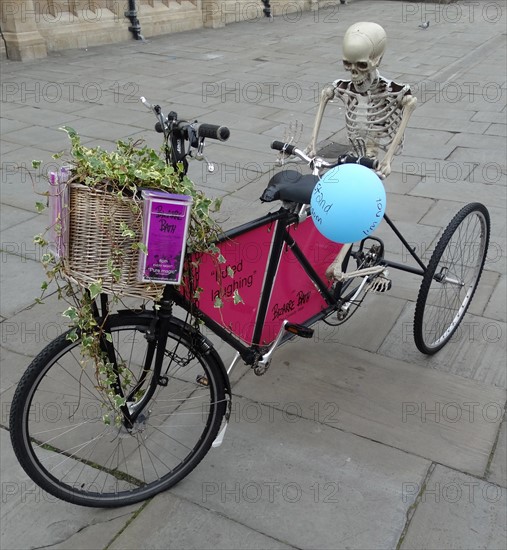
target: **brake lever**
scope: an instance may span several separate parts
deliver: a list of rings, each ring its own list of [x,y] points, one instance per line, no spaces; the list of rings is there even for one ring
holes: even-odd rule
[[[198,143],[194,157],[197,161],[205,161],[207,165],[207,172],[212,173],[215,171],[215,167],[213,163],[208,160],[204,155],[205,137],[198,137]]]
[[[149,110],[154,111],[154,109],[152,105],[148,102],[144,96],[142,96],[141,95],[140,100]]]

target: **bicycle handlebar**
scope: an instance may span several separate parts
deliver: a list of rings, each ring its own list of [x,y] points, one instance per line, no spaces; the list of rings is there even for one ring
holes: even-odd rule
[[[271,148],[275,150],[281,151],[289,155],[294,155],[299,157],[303,160],[308,160],[308,161],[312,160],[308,157],[301,151],[296,148],[295,145],[290,145],[290,144],[275,140],[271,144]]]
[[[156,132],[163,133],[168,130],[178,130],[184,139],[191,139],[192,133],[200,138],[208,138],[222,141],[226,141],[230,136],[230,130],[226,126],[203,123],[192,123],[185,121],[178,121],[176,113],[171,112],[167,118],[162,113],[160,106],[156,105],[151,105],[143,96],[139,99],[146,107],[152,111],[159,120],[155,125]]]
[[[347,163],[353,163],[360,164],[375,171],[378,167],[379,163],[378,159],[375,159],[367,157],[359,157],[351,155],[342,155],[337,162],[329,162],[319,159],[319,167],[330,168],[335,167]],[[280,141],[275,140],[271,144],[271,148],[282,152],[288,155],[293,155],[309,163],[315,163],[316,158],[311,158],[302,151],[294,146]]]
[[[222,141],[226,141],[230,136],[230,131],[228,127],[204,123],[200,123],[197,128],[197,135],[200,137],[206,137],[217,140]]]
[[[197,124],[184,121],[179,121],[172,127],[178,129],[187,140],[189,137],[189,128],[192,128],[196,131],[197,137],[215,139],[221,141],[226,141],[230,136],[230,131],[227,127],[218,125],[203,123]],[[155,130],[159,133],[164,133],[165,130],[160,121],[155,124]]]

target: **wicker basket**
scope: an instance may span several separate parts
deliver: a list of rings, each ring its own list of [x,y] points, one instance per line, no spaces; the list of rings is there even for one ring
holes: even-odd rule
[[[139,250],[131,246],[142,240],[142,214],[132,198],[114,195],[106,191],[74,183],[69,186],[70,193],[69,206],[69,235],[68,250],[64,263],[64,269],[68,278],[82,286],[86,287],[91,283],[101,279],[103,292],[116,295],[154,299],[160,296],[164,286],[139,282],[137,277],[139,256]],[[114,268],[121,269],[121,276],[117,282],[108,270],[108,262],[113,258]],[[121,221],[136,233],[134,237],[122,236]]]

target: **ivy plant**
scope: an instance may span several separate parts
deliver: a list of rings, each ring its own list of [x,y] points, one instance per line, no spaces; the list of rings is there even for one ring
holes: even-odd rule
[[[220,200],[213,200],[197,189],[191,180],[181,171],[167,164],[156,150],[146,146],[143,141],[117,141],[114,151],[108,151],[100,147],[88,147],[82,144],[80,136],[73,128],[66,126],[60,129],[66,132],[70,140],[70,149],[68,153],[58,153],[52,157],[70,165],[70,176],[66,184],[78,183],[93,189],[104,190],[121,201],[129,196],[132,210],[141,216],[142,208],[140,193],[142,187],[190,196],[192,201],[187,241],[187,251],[193,253],[194,258],[202,254],[212,254],[218,263],[226,262],[214,243],[222,230],[212,216],[220,207]],[[44,234],[35,236],[34,242],[44,248],[41,258],[48,278],[41,284],[42,293],[38,301],[42,302],[46,293],[53,288],[51,282],[56,283],[58,297],[67,300],[68,306],[62,314],[70,321],[71,329],[67,337],[73,341],[80,340],[83,365],[92,362],[98,387],[102,390],[111,408],[104,416],[104,423],[110,423],[113,417],[117,422],[121,417],[120,410],[124,403],[114,390],[116,377],[129,378],[126,365],[115,366],[122,371],[114,373],[104,351],[104,338],[111,337],[103,330],[105,321],[97,318],[93,303],[103,290],[103,281],[99,279],[90,282],[84,287],[69,280],[65,268],[65,261],[47,251],[48,240]],[[113,279],[120,279],[121,272],[118,262],[119,248],[111,241],[111,255],[107,262],[108,270]],[[120,222],[121,237],[132,238],[136,233],[124,222]],[[113,305],[118,303],[122,297],[113,293],[109,300]],[[144,244],[140,242],[132,242],[131,246],[146,252]],[[35,207],[40,211],[45,207],[41,201]],[[41,163],[35,160],[31,165],[36,169]],[[193,292],[196,298],[202,289],[196,288]],[[188,269],[196,269],[195,261]],[[240,297],[234,296],[235,303]]]

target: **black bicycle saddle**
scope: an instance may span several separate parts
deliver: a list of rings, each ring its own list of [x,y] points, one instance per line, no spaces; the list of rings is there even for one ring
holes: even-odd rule
[[[287,201],[305,204],[309,204],[313,190],[319,178],[317,175],[304,175],[295,170],[283,170],[273,176],[270,180],[266,188],[259,199],[263,202],[271,202],[277,200]]]

